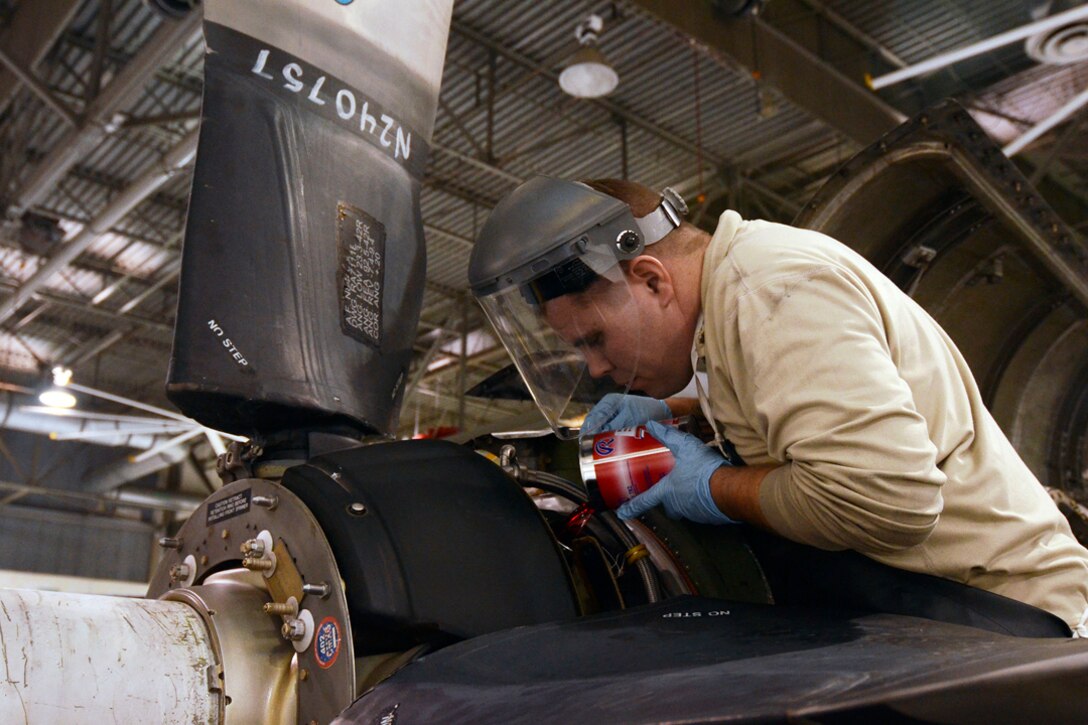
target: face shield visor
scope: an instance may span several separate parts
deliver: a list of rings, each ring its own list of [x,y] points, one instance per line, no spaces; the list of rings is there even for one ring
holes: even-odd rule
[[[629,285],[622,263],[641,254],[647,244],[655,243],[680,224],[684,203],[669,189],[658,208],[651,214],[637,220],[626,205],[580,184],[549,179],[545,181],[576,187],[607,201],[598,202],[605,212],[597,215],[590,226],[572,230],[559,244],[473,286],[474,294],[516,366],[539,409],[560,438],[575,438],[583,416],[605,392],[626,392],[637,388],[640,352],[644,343],[636,290]],[[484,252],[488,235],[489,217],[473,255]],[[529,235],[534,231],[531,222],[518,231]],[[512,218],[524,221],[524,215],[512,214]],[[504,213],[497,207],[493,215]]]
[[[557,435],[564,438],[575,438],[583,416],[600,396],[604,380],[606,391],[627,392],[637,374],[641,339],[638,308],[618,263],[614,261],[609,276],[599,275],[575,257],[567,263],[519,286],[507,288],[479,298],[479,302],[514,362],[536,404]]]

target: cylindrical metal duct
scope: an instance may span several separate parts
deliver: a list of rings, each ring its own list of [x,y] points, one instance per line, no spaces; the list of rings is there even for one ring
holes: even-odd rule
[[[206,62],[202,126],[185,242],[178,314],[167,394],[184,412],[210,427],[251,436],[291,430],[325,430],[351,434],[391,431],[397,419],[423,293],[425,254],[418,197],[435,111],[453,0],[350,3],[272,0],[252,4],[212,0],[205,3]]]
[[[0,424],[3,428],[56,437],[78,436],[85,433],[83,440],[98,445],[149,449],[176,432],[176,422],[168,420],[134,416],[85,417],[92,414],[65,415],[63,410],[49,409],[39,405],[33,398],[8,394],[0,398]]]
[[[147,459],[135,461],[130,458],[112,462],[88,472],[80,483],[83,489],[95,492],[109,491],[129,482],[136,480],[178,464],[185,460],[189,450],[187,446],[179,446],[168,448]]]
[[[198,612],[185,603],[75,594],[0,589],[0,638],[5,676],[0,682],[0,723],[60,723],[98,725],[103,722],[144,723],[215,723],[220,721],[220,691],[209,688],[215,681],[216,656],[210,636]]]
[[[172,511],[187,517],[203,502],[201,498],[180,493],[122,485],[112,494],[101,494],[0,481],[0,492],[9,492],[22,496],[31,496],[35,495],[86,502],[103,506],[124,505],[153,510]]]

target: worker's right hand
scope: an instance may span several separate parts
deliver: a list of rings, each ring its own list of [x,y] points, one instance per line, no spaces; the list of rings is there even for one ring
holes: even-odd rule
[[[667,475],[649,489],[622,504],[615,513],[622,519],[635,519],[660,504],[669,518],[681,518],[705,524],[737,523],[719,508],[712,495],[711,478],[720,467],[733,465],[713,446],[708,445],[693,435],[685,433],[662,423],[651,422],[646,425],[647,432],[667,447],[675,459],[674,467]]]
[[[580,431],[581,436],[592,435],[603,431],[634,427],[652,420],[670,419],[674,415],[664,400],[643,396],[615,393],[609,393],[602,398],[586,416]]]

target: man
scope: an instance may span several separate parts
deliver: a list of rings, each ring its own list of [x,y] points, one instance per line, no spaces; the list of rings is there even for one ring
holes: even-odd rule
[[[586,416],[585,429],[614,429],[696,410],[693,402],[670,398],[688,383],[695,368],[705,368],[709,388],[701,401],[707,418],[749,465],[731,468],[717,451],[694,438],[655,423],[649,429],[676,454],[675,468],[661,483],[619,509],[620,516],[633,517],[660,503],[668,514],[708,523],[747,522],[802,544],[828,550],[851,549],[892,567],[951,579],[1036,606],[1060,617],[1080,636],[1088,635],[1088,553],[986,410],[967,365],[950,339],[921,308],[856,252],[819,233],[724,213],[713,236],[679,219],[680,200],[629,182],[609,180],[581,184],[534,178],[498,205],[482,230],[470,266],[470,283],[542,408],[554,425],[566,414],[581,362],[589,373],[647,395],[609,395]]]

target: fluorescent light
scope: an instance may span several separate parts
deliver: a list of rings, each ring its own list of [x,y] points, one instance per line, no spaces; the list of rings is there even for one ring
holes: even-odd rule
[[[1050,116],[1038,123],[1020,136],[1009,143],[1002,149],[1008,158],[1014,156],[1030,144],[1064,121],[1088,103],[1088,88],[1072,98]]]
[[[1080,21],[1088,17],[1088,6],[1080,6],[1013,29],[976,43],[935,56],[927,60],[872,79],[869,83],[870,89],[877,90],[923,74],[946,67],[961,60],[975,56],[1017,41]]]

